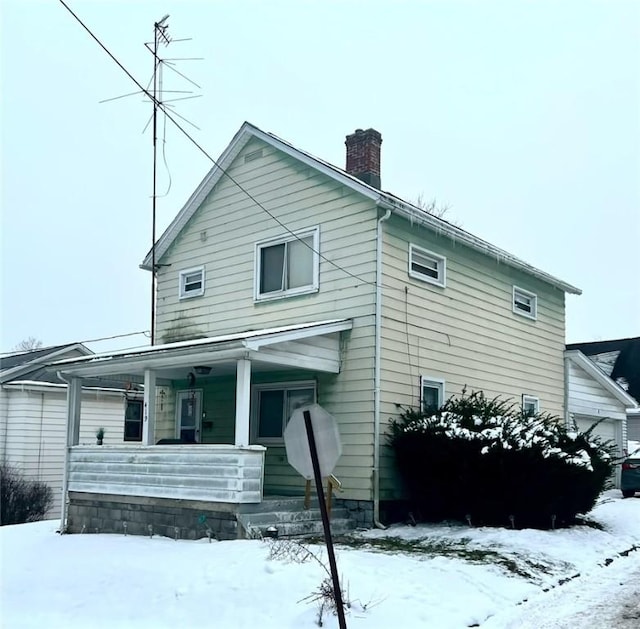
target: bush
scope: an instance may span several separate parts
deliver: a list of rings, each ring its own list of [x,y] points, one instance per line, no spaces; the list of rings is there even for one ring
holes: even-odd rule
[[[569,431],[560,419],[547,414],[528,414],[499,398],[487,399],[481,391],[467,395],[465,390],[459,398],[450,398],[438,412],[426,414],[414,409],[401,407],[400,417],[391,421],[390,443],[394,449],[398,468],[420,519],[434,521],[446,519],[469,520],[474,524],[545,528],[573,524],[577,514],[590,512],[598,496],[607,485],[613,470],[613,447],[587,432]]]
[[[53,497],[51,488],[43,482],[26,479],[17,468],[4,464],[0,466],[0,525],[19,524],[41,520],[52,505]]]

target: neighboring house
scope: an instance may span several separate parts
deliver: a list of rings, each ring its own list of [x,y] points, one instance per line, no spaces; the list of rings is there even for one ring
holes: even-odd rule
[[[529,408],[564,416],[564,363],[565,293],[580,294],[579,290],[479,238],[380,189],[380,134],[371,129],[347,136],[347,170],[337,168],[246,122],[156,244],[157,302],[156,347],[69,360],[56,366],[70,378],[69,530],[78,530],[87,508],[98,508],[106,501],[115,510],[137,501],[157,509],[178,508],[185,521],[215,521],[227,537],[238,533],[228,514],[240,521],[244,505],[278,495],[301,494],[305,483],[288,464],[281,434],[292,409],[316,401],[337,418],[344,450],[334,474],[342,481],[343,497],[362,523],[370,525],[403,497],[386,437],[388,421],[398,413],[397,404],[435,406],[466,388],[514,399]],[[82,378],[114,377],[114,373],[145,384],[144,445],[137,449],[135,468],[118,448],[77,447],[77,391]],[[151,270],[153,257],[149,252],[141,267]],[[166,388],[162,398],[154,392],[160,383]],[[96,476],[108,464],[108,479]],[[103,522],[104,529],[118,529],[114,522]]]
[[[636,403],[640,403],[640,336],[630,338],[570,344],[566,346],[568,350],[579,350],[585,355],[608,376],[621,387],[634,399]],[[640,412],[632,408],[627,415],[627,438],[635,442],[640,442]]]
[[[638,410],[638,403],[618,384],[609,377],[593,362],[579,350],[567,350],[565,354],[568,395],[567,413],[566,418],[569,426],[574,426],[583,431],[591,429],[593,434],[615,445],[617,455],[621,456],[627,449],[627,414]],[[619,469],[616,476],[616,484],[619,485]]]
[[[50,518],[59,517],[65,458],[67,411],[66,383],[53,372],[46,369],[45,365],[53,360],[91,355],[91,351],[83,345],[77,343],[11,354],[0,357],[0,461],[19,468],[27,478],[45,482],[53,489],[54,504],[46,516]],[[129,392],[127,402],[122,386],[117,389],[104,387],[82,388],[82,428],[79,434],[79,443],[96,444],[95,431],[102,426],[106,431],[104,443],[109,444],[123,443],[124,418],[138,414],[141,423],[142,399],[133,392]],[[130,419],[127,424],[131,433],[132,423]]]

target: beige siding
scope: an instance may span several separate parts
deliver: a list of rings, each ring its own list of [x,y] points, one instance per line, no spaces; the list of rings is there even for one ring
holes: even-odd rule
[[[162,342],[338,318],[353,318],[353,330],[342,335],[341,372],[338,376],[319,375],[319,397],[338,420],[342,434],[348,444],[337,471],[345,489],[344,497],[371,500],[371,462],[373,458],[373,362],[374,344],[376,211],[372,203],[329,178],[254,139],[240,152],[228,172],[279,220],[294,231],[319,226],[320,253],[320,287],[317,293],[260,303],[254,303],[254,254],[256,241],[287,234],[284,230],[226,177],[222,178],[161,261],[158,277],[157,338]],[[203,440],[229,443],[233,438],[232,425],[220,418],[233,418],[235,403],[233,378],[226,389],[207,389],[203,394],[207,418],[213,421],[212,431],[203,433]],[[283,448],[267,448],[265,489],[274,490],[299,487],[300,483],[286,461]],[[178,299],[178,280],[180,269],[205,266],[205,292],[204,296],[183,300]],[[244,155],[263,147],[263,157],[244,164]],[[169,430],[168,416],[162,426],[162,435]],[[305,378],[304,372],[298,372],[297,379]],[[369,463],[363,472],[362,461]]]
[[[541,410],[563,416],[564,293],[536,279],[416,225],[393,217],[385,224],[384,247],[382,341],[382,422],[398,414],[394,404],[418,405],[420,375],[445,379],[445,397],[460,393],[463,389],[484,391],[489,397],[499,395],[520,403],[522,393],[539,397]],[[446,287],[443,288],[409,277],[409,242],[446,257]],[[538,315],[535,321],[512,313],[512,290],[513,284],[538,295]],[[384,448],[381,460],[382,500],[399,496],[390,449]]]
[[[10,385],[3,388],[2,395],[6,396],[8,416],[6,439],[3,448],[5,461],[20,468],[28,478],[36,479],[47,483],[53,490],[54,504],[47,517],[54,518],[59,516],[66,441],[66,389],[52,387],[48,390],[31,390]],[[123,442],[124,403],[123,394],[83,391],[81,411],[80,444],[95,444],[95,432],[102,425],[106,430],[104,444],[118,444]]]

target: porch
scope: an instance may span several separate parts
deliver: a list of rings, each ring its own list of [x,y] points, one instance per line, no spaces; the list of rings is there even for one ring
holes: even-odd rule
[[[89,526],[98,509],[112,511],[115,516],[131,509],[122,505],[138,505],[142,511],[167,516],[158,520],[150,516],[145,519],[152,526],[183,514],[182,527],[190,520],[190,530],[206,530],[201,526],[193,527],[196,510],[200,519],[216,521],[229,535],[236,522],[220,523],[227,520],[240,520],[241,506],[259,505],[267,494],[302,494],[305,481],[288,465],[281,436],[291,412],[299,406],[316,402],[318,382],[334,380],[340,369],[340,333],[351,328],[350,319],[294,326],[146,348],[138,351],[98,355],[56,363],[56,367],[68,382],[67,445],[64,498],[68,499],[69,511],[63,510],[63,527],[73,532]],[[122,380],[128,388],[143,388],[144,398],[137,426],[131,416],[125,420],[123,444],[102,446],[79,443],[79,423],[82,385],[99,382],[101,378]]]

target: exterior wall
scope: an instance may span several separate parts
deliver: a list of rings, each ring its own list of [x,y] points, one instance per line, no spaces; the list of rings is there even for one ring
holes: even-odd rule
[[[253,371],[251,384],[257,384],[316,380],[317,402],[336,417],[357,417],[359,409],[372,400],[372,394],[368,388],[373,374],[363,373],[360,380],[347,382],[339,375],[298,371],[265,372]],[[340,496],[350,496],[352,500],[370,500],[370,480],[373,461],[373,437],[370,425],[344,421],[339,426],[343,448],[343,454],[334,473],[343,483],[344,492]],[[211,426],[202,430],[202,443],[233,444],[235,435],[235,376],[220,376],[198,380],[195,388],[202,390],[202,408]],[[288,464],[284,444],[270,444],[266,445],[264,488],[265,494],[276,495],[301,495],[304,491],[305,480]],[[166,431],[166,436],[175,437],[175,420],[174,416],[171,429]],[[179,386],[176,391],[187,387]],[[372,414],[368,421],[372,423]]]
[[[353,319],[353,330],[343,334],[341,373],[337,376],[321,376],[320,399],[327,403],[338,421],[344,442],[344,454],[339,466],[346,498],[357,500],[371,500],[371,463],[373,459],[373,360],[374,348],[376,211],[371,201],[254,138],[240,153],[228,170],[233,177],[244,186],[279,220],[293,230],[320,226],[320,287],[317,293],[258,303],[254,302],[254,258],[256,241],[287,233],[227,178],[223,177],[162,259],[158,274],[157,337],[161,343],[285,325],[342,318]],[[179,300],[179,271],[201,265],[205,266],[205,295]],[[219,405],[205,403],[208,420],[212,415],[214,427],[218,415],[227,415],[233,407],[228,392],[219,392]],[[281,454],[270,448],[267,454],[267,469],[282,461]],[[231,434],[225,428],[222,435],[204,434],[205,439],[228,440]],[[263,157],[245,163],[245,154],[263,149]],[[365,281],[360,281],[334,266],[333,262]],[[282,465],[282,483],[290,472]]]
[[[445,379],[445,399],[462,391],[482,390],[490,397],[500,395],[520,404],[522,393],[539,397],[541,410],[563,417],[564,375],[563,358],[565,325],[563,292],[499,262],[416,225],[393,216],[385,225],[383,248],[384,269],[383,273],[381,421],[397,415],[396,403],[418,406],[420,375]],[[446,287],[443,288],[409,277],[409,242],[446,257]],[[381,500],[389,500],[400,497],[390,448],[383,447],[381,455]],[[538,294],[537,320],[531,320],[512,312],[512,285]]]
[[[66,438],[66,387],[56,387],[38,386],[37,390],[31,389],[26,385],[13,384],[2,386],[2,396],[6,399],[7,413],[7,427],[6,438],[3,445],[4,461],[21,469],[27,478],[43,481],[52,488],[54,503],[46,517],[53,518],[60,516],[60,509]],[[123,444],[124,401],[122,393],[91,391],[84,390],[82,398],[80,432],[80,443],[95,444],[95,432],[101,425],[106,429],[104,444]]]

